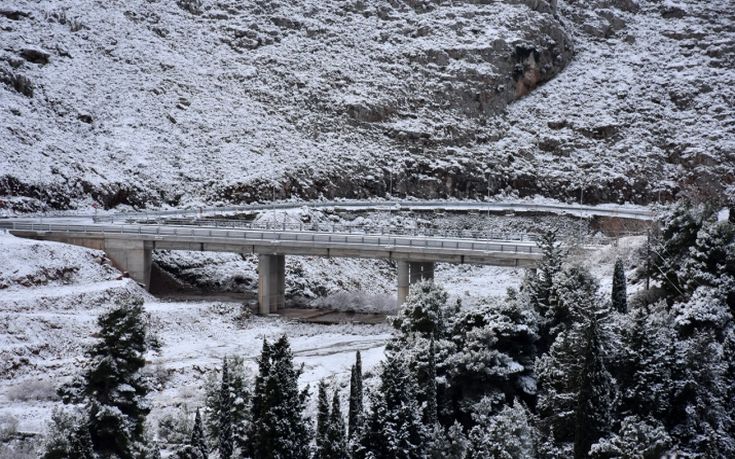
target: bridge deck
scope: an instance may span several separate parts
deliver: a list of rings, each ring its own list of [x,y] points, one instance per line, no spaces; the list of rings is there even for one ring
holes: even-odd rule
[[[203,227],[135,224],[89,224],[29,223],[17,222],[0,222],[0,228],[6,228],[18,236],[74,243],[80,239],[93,239],[143,241],[147,249],[160,250],[188,250],[310,256],[380,258],[407,261],[484,264],[507,266],[531,266],[542,256],[534,241],[521,241],[415,236],[386,235],[278,230],[251,230]]]

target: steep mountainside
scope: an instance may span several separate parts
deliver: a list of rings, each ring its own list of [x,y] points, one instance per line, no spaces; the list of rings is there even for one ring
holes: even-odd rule
[[[570,199],[647,202],[669,196],[695,181],[720,188],[733,180],[733,86],[734,14],[728,0],[678,2],[602,0],[580,4],[566,0],[401,1],[363,0],[233,0],[85,1],[81,2],[9,0],[0,7],[0,206],[21,210],[88,206],[93,199],[108,207],[120,205],[149,206],[248,201],[287,197],[415,195],[421,197],[468,197],[507,192]]]

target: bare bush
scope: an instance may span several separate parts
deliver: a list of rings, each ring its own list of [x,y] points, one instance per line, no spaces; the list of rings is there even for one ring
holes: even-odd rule
[[[18,419],[13,416],[9,415],[0,415],[0,442],[6,442],[12,438],[17,434],[18,428]]]
[[[66,10],[60,10],[45,14],[47,21],[51,22],[55,22],[64,25],[68,25],[71,32],[76,32],[81,30],[85,28],[85,26],[78,17],[69,17]]]
[[[178,0],[177,5],[184,10],[194,15],[198,15],[202,13],[202,4],[201,0]]]
[[[351,292],[339,291],[313,301],[311,305],[318,308],[331,309],[342,311],[350,311],[368,313],[382,313],[391,314],[397,312],[397,307],[395,297],[387,294],[372,295],[361,292]]]
[[[25,402],[30,401],[44,401],[57,400],[58,398],[54,385],[48,381],[42,380],[40,381],[29,381],[22,384],[11,387],[6,392],[6,397],[11,401],[21,401]]]
[[[164,443],[177,445],[186,443],[190,439],[192,430],[191,414],[185,404],[175,413],[170,413],[165,415],[159,420],[158,427],[158,431],[159,437]]]

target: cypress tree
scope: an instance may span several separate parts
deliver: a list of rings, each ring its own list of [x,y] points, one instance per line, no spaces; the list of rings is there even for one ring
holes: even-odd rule
[[[271,346],[264,341],[264,347],[259,364],[259,373],[256,379],[256,387],[253,399],[251,442],[251,456],[261,459],[278,458],[288,458],[299,459],[308,457],[311,432],[307,420],[303,417],[308,391],[298,391],[298,378],[303,370],[293,367],[293,355],[286,337],[282,336]]]
[[[542,233],[538,243],[543,255],[534,273],[529,274],[524,281],[525,287],[528,291],[529,302],[540,318],[539,329],[539,339],[537,343],[537,352],[539,356],[547,352],[551,346],[555,337],[552,330],[555,324],[555,318],[557,306],[557,299],[554,282],[556,277],[561,271],[565,256],[557,237],[558,230],[553,230]]]
[[[435,346],[434,338],[433,335],[430,341],[429,350],[427,376],[427,385],[425,393],[426,397],[426,406],[424,414],[424,418],[427,425],[432,426],[438,422],[437,403],[436,365]]]
[[[195,416],[195,420],[191,438],[190,443],[199,453],[202,459],[208,459],[208,449],[204,432],[199,408],[198,410],[197,408]]]
[[[612,305],[613,309],[621,313],[627,313],[627,290],[625,273],[622,260],[618,258],[615,262],[612,287]]]
[[[221,459],[230,459],[232,455],[234,447],[231,414],[229,408],[231,405],[232,399],[230,391],[230,380],[228,370],[227,357],[223,359],[222,379],[221,383],[220,398],[221,407],[219,415],[219,429],[218,450]]]
[[[347,459],[348,457],[345,433],[345,425],[342,416],[338,390],[335,387],[332,400],[331,412],[329,416],[328,424],[325,439],[326,439],[322,457],[326,459]]]
[[[271,361],[271,346],[264,337],[261,354],[258,360],[258,374],[256,375],[251,406],[251,418],[250,431],[248,436],[250,440],[251,456],[255,456],[256,447],[264,449],[271,448],[271,441],[266,430],[264,421],[267,413],[268,405],[266,394],[266,384],[270,375]]]
[[[574,455],[575,459],[583,459],[589,457],[590,447],[601,438],[609,434],[612,422],[612,412],[614,401],[615,386],[612,377],[606,368],[601,341],[599,318],[594,314],[588,319],[584,329],[584,349],[583,360],[580,375],[575,416]]]
[[[356,358],[356,363],[352,367],[351,373],[349,406],[348,421],[348,436],[353,439],[362,422],[364,408],[363,403],[362,373],[361,364],[361,356],[359,351],[357,351]]]
[[[323,454],[327,443],[327,437],[330,420],[329,403],[327,395],[327,385],[325,381],[321,380],[318,386],[317,416],[316,429],[316,451],[315,458],[327,457]]]

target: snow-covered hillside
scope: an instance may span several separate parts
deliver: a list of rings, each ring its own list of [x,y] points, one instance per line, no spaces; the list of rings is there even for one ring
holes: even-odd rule
[[[489,2],[405,1],[282,1],[186,0],[81,2],[8,0],[0,8],[3,45],[0,51],[0,193],[0,205],[17,209],[88,207],[93,199],[107,206],[182,205],[288,197],[413,195],[418,196],[483,196],[490,193],[544,194],[563,199],[645,202],[668,197],[684,185],[695,183],[716,188],[733,181],[733,40],[733,10],[728,0],[699,1],[603,0],[588,2],[509,0]]]
[[[0,425],[11,418],[17,421],[17,430],[24,432],[42,432],[52,409],[58,402],[55,389],[77,373],[84,358],[85,346],[92,342],[98,315],[118,302],[143,297],[152,328],[162,343],[161,353],[149,357],[150,368],[159,382],[153,401],[158,418],[183,405],[201,406],[203,394],[201,388],[207,373],[218,366],[225,355],[243,356],[252,370],[264,338],[273,339],[285,334],[290,338],[297,362],[306,365],[301,384],[312,384],[323,377],[342,381],[347,377],[356,350],[361,350],[368,370],[381,359],[383,345],[390,332],[388,325],[326,325],[304,324],[273,317],[253,317],[244,322],[238,318],[241,304],[210,301],[161,302],[149,295],[130,279],[119,279],[120,273],[105,263],[104,255],[100,252],[57,243],[31,241],[0,234],[0,382]]]

